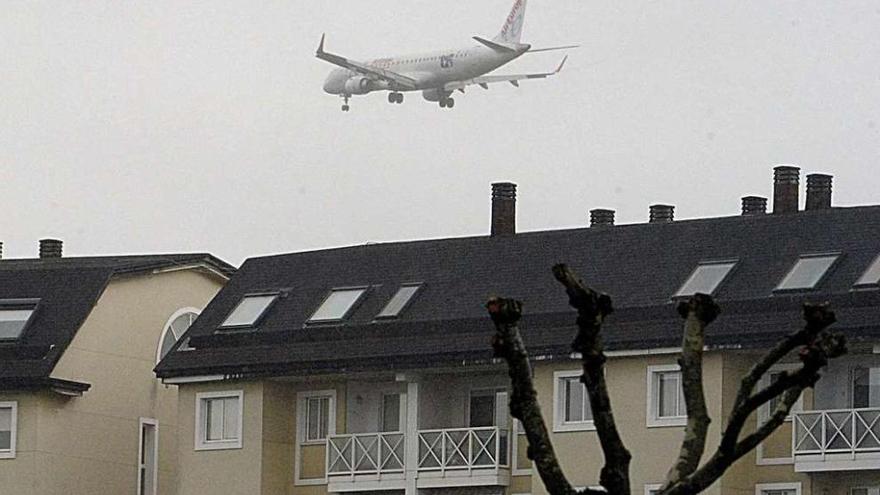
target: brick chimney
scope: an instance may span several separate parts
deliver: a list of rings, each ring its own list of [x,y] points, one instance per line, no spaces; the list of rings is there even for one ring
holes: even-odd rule
[[[608,209],[594,209],[590,211],[590,227],[592,228],[608,226],[613,226],[615,222],[615,211]]]
[[[649,223],[669,223],[674,221],[674,206],[661,204],[650,205],[649,216]]]
[[[491,234],[491,236],[512,235],[516,234],[516,184],[507,182],[492,184]]]
[[[755,215],[762,215],[767,213],[767,209],[768,199],[763,197],[755,196],[747,196],[742,198],[742,215],[746,216]]]
[[[62,246],[63,244],[61,240],[53,239],[43,239],[39,241],[39,256],[41,259],[58,258],[62,258]]]
[[[799,178],[800,170],[798,167],[789,165],[781,165],[774,168],[774,185],[773,214],[793,213],[799,211]]]
[[[807,179],[806,210],[814,210],[827,209],[831,208],[832,202],[832,188],[833,176],[825,174],[817,174],[808,174]]]

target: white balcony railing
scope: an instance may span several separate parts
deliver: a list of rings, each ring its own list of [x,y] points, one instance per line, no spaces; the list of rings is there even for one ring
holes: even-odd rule
[[[453,470],[498,469],[509,466],[509,436],[507,430],[496,427],[483,427],[479,428],[464,428],[433,430],[423,430],[418,432],[418,470],[423,471],[448,471]]]
[[[390,432],[388,433],[375,433],[331,436],[327,443],[327,472],[329,476],[346,475],[350,476],[370,474],[375,475],[395,473],[403,473],[405,464],[405,435],[400,432]]]
[[[858,453],[880,452],[880,408],[869,408],[867,409],[853,409],[810,411],[795,413],[793,421],[793,451],[795,455],[833,454],[848,453],[854,456]]]

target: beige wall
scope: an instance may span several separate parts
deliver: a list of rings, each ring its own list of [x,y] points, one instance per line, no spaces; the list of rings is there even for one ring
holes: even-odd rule
[[[52,377],[89,383],[92,388],[81,397],[67,398],[49,393],[19,395],[19,455],[12,461],[0,460],[0,479],[11,478],[16,488],[8,493],[37,493],[44,495],[79,493],[116,495],[136,492],[139,431],[139,417],[159,420],[159,489],[162,494],[174,494],[177,481],[177,389],[160,384],[153,372],[160,337],[170,316],[182,307],[203,308],[222,285],[217,277],[190,270],[157,274],[113,279],[82,326],[52,373]],[[39,470],[35,480],[28,474]],[[9,398],[0,392],[0,402]],[[30,491],[37,483],[40,491]]]

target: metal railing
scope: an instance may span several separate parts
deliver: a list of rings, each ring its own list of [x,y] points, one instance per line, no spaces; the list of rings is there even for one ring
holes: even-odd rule
[[[348,435],[335,435],[328,438],[327,445],[327,472],[329,476],[349,475],[403,473],[405,464],[405,435],[401,432],[356,434]]]
[[[847,409],[799,412],[793,415],[793,451],[795,455],[831,454],[844,453],[880,452],[880,408],[867,408],[863,409]]]
[[[506,429],[495,427],[481,427],[477,428],[463,428],[432,430],[422,430],[418,432],[418,470],[423,471],[469,470],[478,469],[496,469],[509,466],[509,435]]]

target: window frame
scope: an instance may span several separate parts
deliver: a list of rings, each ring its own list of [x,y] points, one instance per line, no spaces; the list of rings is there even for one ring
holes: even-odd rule
[[[339,324],[345,322],[358,307],[362,304],[370,290],[370,286],[345,286],[343,287],[332,287],[306,321],[306,325],[310,326],[331,325]],[[362,291],[346,310],[344,314],[338,318],[315,320],[315,316],[327,302],[334,293],[339,292],[352,292],[355,291]]]
[[[875,267],[880,268],[880,254],[878,254],[869,264],[862,274],[853,286],[853,290],[868,290],[880,288],[880,276],[877,280],[869,281],[864,281],[867,276]]]
[[[18,401],[4,401],[0,403],[0,409],[8,409],[11,411],[10,432],[10,448],[0,450],[0,460],[9,459],[15,459],[17,452],[17,423]]]
[[[156,353],[156,365],[165,357],[161,356],[162,346],[166,337],[169,332],[173,332],[170,325],[178,318],[186,314],[192,313],[196,315],[196,319],[200,316],[201,310],[193,307],[184,307],[186,308],[181,308],[174,312],[166,322],[163,330],[158,341]],[[166,356],[176,351],[188,351],[195,350],[191,347],[187,348],[176,348],[181,338],[177,338]],[[188,327],[184,334],[188,331],[189,327]]]
[[[31,312],[24,324],[21,330],[16,337],[0,337],[0,343],[7,342],[15,342],[20,340],[25,336],[32,324],[40,306],[40,299],[36,298],[23,298],[19,299],[6,299],[0,300],[0,311],[7,310],[30,310]]]
[[[760,390],[771,385],[771,376],[773,374],[785,371],[795,371],[799,368],[797,364],[791,363],[775,364],[763,375],[759,381]],[[763,422],[768,420],[771,414],[770,401],[758,407],[758,417],[759,421]],[[785,422],[791,422],[793,414],[803,411],[803,392],[792,407],[789,414],[785,419]],[[782,395],[777,398],[781,399]]]
[[[766,492],[776,490],[794,490],[796,495],[801,495],[802,491],[802,484],[799,482],[786,482],[784,483],[759,483],[755,485],[755,495],[764,495]]]
[[[675,300],[685,299],[693,296],[698,292],[686,293],[682,293],[683,289],[687,286],[702,267],[710,266],[731,265],[730,267],[721,279],[717,281],[712,290],[708,295],[714,295],[732,275],[739,265],[739,259],[719,259],[715,260],[706,260],[698,262],[696,266],[690,273],[672,297]]]
[[[381,401],[379,407],[379,425],[378,429],[380,433],[404,433],[405,403],[404,399],[405,395],[399,392],[383,392],[381,395]],[[397,416],[398,428],[395,430],[387,430],[385,427],[386,414],[385,416],[385,405],[386,397],[396,396],[398,399]]]
[[[684,415],[662,417],[657,414],[659,405],[659,397],[656,393],[655,384],[655,377],[665,373],[678,372],[681,378],[681,370],[679,365],[675,364],[670,364],[666,365],[649,365],[647,368],[647,407],[646,426],[650,428],[657,427],[673,427],[686,426],[688,417],[687,416],[686,405]]]
[[[234,390],[232,391],[202,392],[196,394],[195,431],[195,451],[242,449],[243,445],[243,426],[244,394],[243,390]],[[229,399],[234,398],[238,399],[238,416],[237,421],[238,433],[238,437],[234,439],[212,440],[207,439],[208,428],[207,419],[204,415],[207,408],[207,401],[221,399]]]
[[[326,443],[329,437],[336,435],[337,393],[335,389],[328,389],[324,390],[305,391],[297,393],[297,444],[301,446],[316,445],[321,445]],[[308,440],[308,400],[316,398],[329,398],[328,407],[327,432],[325,439]]]
[[[782,294],[814,291],[819,288],[839,263],[843,255],[841,252],[826,252],[822,253],[812,253],[799,255],[796,261],[790,267],[783,277],[779,281],[772,292]],[[811,287],[782,287],[783,283],[793,274],[802,261],[806,259],[823,258],[830,258],[834,258],[832,262],[827,268],[819,277]]]
[[[257,328],[277,302],[281,295],[281,291],[264,291],[260,292],[244,293],[233,308],[225,316],[224,320],[217,328],[218,331],[225,332],[231,332],[249,330]],[[267,296],[274,296],[272,300],[266,306],[258,316],[250,324],[244,324],[226,325],[225,323],[247,298],[252,297],[265,297]]]
[[[569,379],[582,376],[583,372],[579,370],[562,370],[553,372],[553,395],[554,399],[553,406],[553,413],[554,417],[553,432],[596,431],[594,420],[572,421],[565,421],[565,411],[566,411],[564,382]],[[585,405],[589,405],[589,400],[587,391],[585,386],[581,383],[584,388]]]
[[[875,408],[878,406],[870,406],[870,370],[875,369],[880,369],[880,366],[874,366],[856,365],[850,367],[849,376],[849,385],[848,389],[849,399],[849,409],[867,409]],[[864,369],[868,371],[869,385],[869,405],[858,408],[855,406],[856,394],[855,385],[856,387],[856,371],[860,369]]]
[[[425,284],[421,282],[400,283],[394,294],[383,307],[374,319],[381,321],[398,319],[402,313],[403,313],[409,308],[416,298],[422,291]],[[408,298],[397,312],[393,314],[383,314],[387,308],[401,290],[409,287],[415,287],[416,289],[410,297]]]

